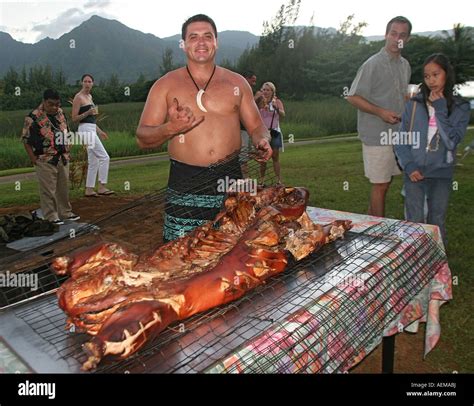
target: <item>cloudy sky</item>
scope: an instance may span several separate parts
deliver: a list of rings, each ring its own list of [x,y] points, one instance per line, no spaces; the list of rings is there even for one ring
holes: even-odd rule
[[[197,13],[206,13],[215,20],[219,31],[228,30],[245,30],[260,36],[263,21],[271,19],[285,0],[241,0],[233,1],[199,0],[177,0],[173,1],[149,0],[88,0],[84,1],[68,0],[54,1],[44,0],[36,1],[24,0],[16,1],[0,0],[0,31],[8,32],[15,39],[23,42],[34,43],[46,37],[57,38],[66,33],[93,15],[98,15],[106,18],[115,19],[132,28],[161,37],[171,36],[180,32],[181,25],[186,18]],[[386,22],[395,15],[404,15],[412,21],[415,32],[449,29],[456,23],[474,26],[474,8],[471,0],[458,0],[450,3],[443,0],[404,0],[380,2],[373,0],[302,0],[300,15],[297,24],[304,25],[309,24],[314,14],[314,24],[321,27],[333,27],[338,28],[348,15],[355,14],[355,22],[364,21],[369,24],[362,33],[366,35],[383,35]]]

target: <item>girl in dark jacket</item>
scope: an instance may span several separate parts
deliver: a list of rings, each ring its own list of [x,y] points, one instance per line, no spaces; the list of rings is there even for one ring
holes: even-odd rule
[[[399,140],[409,142],[398,142],[394,149],[404,172],[404,182],[406,194],[405,203],[407,220],[414,222],[424,222],[424,201],[426,196],[428,204],[428,212],[427,223],[439,226],[444,242],[446,243],[445,221],[452,184],[456,148],[464,136],[470,119],[470,106],[465,100],[453,94],[453,90],[455,82],[453,69],[447,57],[440,53],[429,56],[425,61],[423,67],[424,80],[421,86],[420,93],[407,103],[400,127]]]

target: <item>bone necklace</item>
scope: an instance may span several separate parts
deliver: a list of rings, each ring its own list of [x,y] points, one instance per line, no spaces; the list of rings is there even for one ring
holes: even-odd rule
[[[202,97],[211,81],[213,77],[216,70],[216,65],[214,65],[214,68],[212,73],[208,81],[203,89],[200,89],[196,82],[195,81],[187,65],[186,67],[187,71],[191,79],[196,87],[198,91],[196,98],[196,102],[200,110],[207,113],[207,109],[203,106],[202,101]]]

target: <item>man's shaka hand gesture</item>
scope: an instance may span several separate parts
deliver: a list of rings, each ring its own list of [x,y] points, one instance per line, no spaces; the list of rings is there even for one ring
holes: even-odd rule
[[[183,134],[190,131],[204,121],[205,117],[203,116],[196,118],[193,113],[189,107],[180,105],[178,101],[175,97],[171,106],[168,111],[169,122],[168,123],[170,131],[174,134]]]

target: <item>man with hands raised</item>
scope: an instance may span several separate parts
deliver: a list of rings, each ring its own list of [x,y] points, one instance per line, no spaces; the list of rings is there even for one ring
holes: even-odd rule
[[[261,118],[253,97],[252,88],[242,76],[216,65],[215,58],[217,47],[217,31],[214,21],[207,16],[200,14],[187,19],[182,28],[182,44],[187,57],[187,65],[170,72],[155,82],[149,93],[136,133],[138,145],[142,148],[157,148],[167,141],[170,158],[170,172],[165,213],[165,225],[164,236],[165,240],[172,240],[183,235],[217,215],[224,196],[217,189],[217,185],[202,188],[198,191],[189,192],[189,179],[198,173],[205,176],[207,170],[209,179],[218,180],[227,177],[235,179],[241,177],[241,171],[237,153],[235,159],[223,165],[212,165],[241,148],[240,121],[245,125],[259,154],[259,159],[265,161],[273,154],[269,143],[270,136]]]

